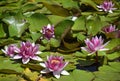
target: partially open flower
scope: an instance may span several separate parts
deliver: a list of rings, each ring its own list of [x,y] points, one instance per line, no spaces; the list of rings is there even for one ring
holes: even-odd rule
[[[47,69],[41,71],[41,73],[46,73],[53,72],[53,74],[56,78],[60,78],[60,74],[65,75],[69,75],[69,74],[65,69],[64,71],[64,67],[67,67],[65,66],[69,63],[68,62],[64,62],[63,59],[63,57],[59,56],[54,56],[50,55],[52,56],[47,57],[47,61],[45,63],[41,63],[39,64],[45,68]]]
[[[114,13],[112,11],[116,9],[117,8],[112,8],[114,7],[114,3],[113,5],[112,1],[105,1],[99,6],[96,7],[100,8],[100,11],[106,11],[104,12]]]
[[[106,27],[102,30],[106,33],[108,33],[113,32],[117,30],[115,26],[116,25],[110,25]]]
[[[2,50],[5,54],[7,56],[12,57],[16,54],[14,53],[18,53],[20,51],[18,47],[14,44],[12,44],[8,46],[5,46],[5,51],[3,48]]]
[[[54,32],[54,26],[53,26],[49,24],[48,25],[43,27],[41,31],[41,32],[43,35],[43,37],[49,40],[50,40],[50,39],[55,37]]]
[[[103,43],[104,41],[100,35],[99,39],[96,35],[96,37],[92,37],[91,41],[90,39],[86,39],[85,41],[86,47],[82,47],[80,48],[90,53],[89,55],[90,55],[96,52],[97,51],[102,51],[109,50],[107,48],[103,48],[108,44],[108,42],[104,44]]]
[[[43,60],[38,56],[36,55],[41,53],[39,50],[39,46],[34,44],[35,43],[31,43],[28,41],[26,42],[22,42],[20,48],[20,52],[12,58],[15,59],[21,59],[22,58],[23,65],[24,64],[26,64],[31,60],[29,59],[41,61]]]

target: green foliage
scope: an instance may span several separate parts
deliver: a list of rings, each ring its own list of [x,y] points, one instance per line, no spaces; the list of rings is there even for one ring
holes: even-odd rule
[[[67,16],[71,15],[70,14],[67,9],[64,8],[60,6],[55,4],[51,4],[44,2],[42,3],[45,5],[47,9],[51,11],[54,15]]]
[[[95,72],[96,77],[94,81],[111,81],[109,80],[114,81],[119,81],[120,79],[119,74],[120,76],[119,72],[119,68],[118,68],[120,65],[120,63],[116,62],[111,62],[110,61],[109,66],[107,65],[103,65],[105,66],[100,67],[98,72]],[[108,77],[108,75],[109,75],[109,76]],[[114,79],[114,77],[115,77],[115,78]]]
[[[65,20],[60,22],[55,26],[55,34],[57,38],[64,38],[69,31],[70,33],[70,29],[73,24],[73,21],[69,20]]]
[[[1,68],[0,66],[0,72],[7,73],[22,73],[23,72],[23,68],[19,67],[22,66],[18,63],[14,63],[16,62],[12,61],[8,58],[0,57],[1,60],[0,63]],[[7,66],[7,67],[4,66],[8,65]]]
[[[82,16],[78,18],[75,22],[72,28],[73,32],[74,31],[86,30],[85,23],[86,25],[86,17],[84,16]]]
[[[27,19],[30,24],[29,29],[32,33],[33,32],[39,31],[43,28],[41,27],[48,25],[46,24],[50,24],[50,22],[46,16],[42,14],[38,13],[35,13],[33,14],[29,17]]]
[[[51,38],[50,42],[50,46],[55,47],[59,47],[60,46],[60,42],[58,40]]]
[[[110,40],[109,44],[106,46],[107,48],[112,49],[118,45],[120,44],[120,38],[116,38],[118,39],[114,39]]]
[[[98,10],[97,5],[91,0],[81,0],[81,3],[84,4],[89,5],[95,9]]]
[[[21,19],[21,21],[18,17],[13,16],[7,17],[2,20],[8,24],[8,28],[10,37],[11,37],[15,36],[20,37],[23,32],[24,32],[28,25],[25,21]],[[18,14],[18,16],[19,16],[19,15]]]
[[[0,81],[20,81],[20,77],[19,77],[15,75],[10,75],[0,74]]]
[[[95,16],[91,17],[92,18],[88,19],[86,25],[88,30],[88,34],[92,34],[93,36],[96,35],[100,30],[101,32],[102,27],[106,26],[108,24],[106,22],[102,22],[99,17],[100,16],[97,16],[93,17]]]
[[[94,75],[90,72],[79,70],[74,70],[71,74],[70,76],[63,76],[58,80],[55,81],[91,81],[94,77]],[[86,79],[86,77],[87,77],[87,78]]]
[[[0,23],[0,38],[3,37],[7,36],[6,35],[6,33],[4,31],[2,23]]]

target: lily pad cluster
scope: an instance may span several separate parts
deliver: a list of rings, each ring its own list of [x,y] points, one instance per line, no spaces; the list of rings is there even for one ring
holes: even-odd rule
[[[120,64],[120,0],[1,0],[0,3],[0,81],[119,81],[120,79],[120,68],[119,70]]]

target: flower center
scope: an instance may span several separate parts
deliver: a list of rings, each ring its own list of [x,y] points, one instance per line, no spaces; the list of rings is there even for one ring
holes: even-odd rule
[[[61,62],[58,60],[52,60],[51,63],[54,64],[52,63],[58,64]]]

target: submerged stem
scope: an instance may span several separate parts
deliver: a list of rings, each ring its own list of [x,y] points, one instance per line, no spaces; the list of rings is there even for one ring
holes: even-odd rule
[[[98,52],[97,51],[95,52],[96,56],[96,63],[98,63]]]

